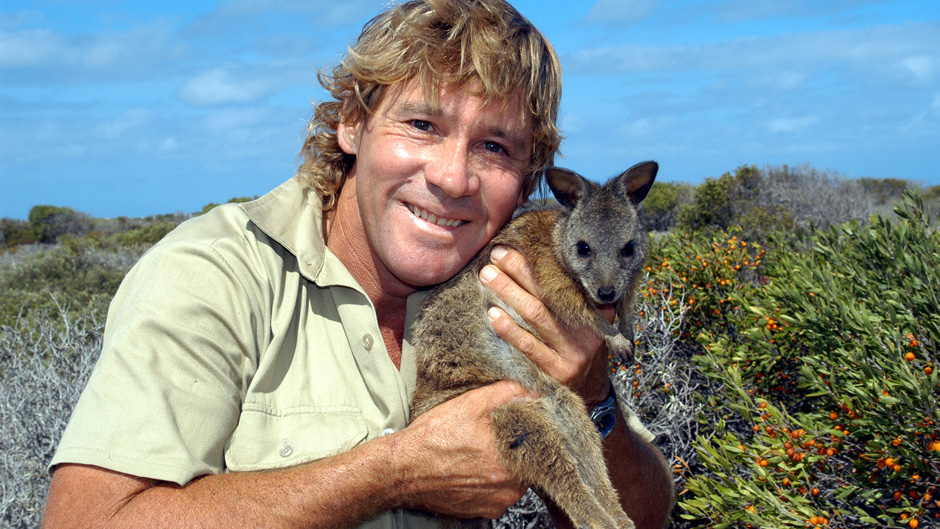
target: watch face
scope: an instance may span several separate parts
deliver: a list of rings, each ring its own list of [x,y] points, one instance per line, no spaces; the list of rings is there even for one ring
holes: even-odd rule
[[[613,428],[616,420],[616,414],[611,410],[607,410],[595,416],[594,420],[602,439],[606,438],[609,435]]]
[[[596,407],[591,413],[591,418],[597,428],[602,439],[606,438],[612,430],[616,421],[616,411],[614,407],[610,406]]]

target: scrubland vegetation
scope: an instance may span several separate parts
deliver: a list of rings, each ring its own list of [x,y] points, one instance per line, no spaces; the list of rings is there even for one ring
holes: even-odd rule
[[[940,188],[913,190],[901,180],[851,180],[807,167],[742,167],[697,186],[657,182],[644,205],[644,217],[655,236],[638,302],[637,363],[612,366],[617,384],[655,435],[673,470],[678,494],[672,528],[783,528],[940,527],[940,351],[940,237],[936,218]],[[73,405],[97,357],[108,302],[124,274],[141,253],[186,216],[178,215],[140,219],[98,220],[65,208],[36,206],[27,221],[0,219],[0,442],[2,458],[0,524],[11,527],[37,527],[49,478],[45,469]],[[529,497],[497,526],[538,527],[547,524],[537,499]]]

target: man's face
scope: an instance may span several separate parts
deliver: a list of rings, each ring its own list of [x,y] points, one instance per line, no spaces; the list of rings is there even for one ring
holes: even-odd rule
[[[387,92],[376,112],[364,122],[338,126],[339,143],[346,153],[357,155],[345,186],[354,185],[362,226],[376,264],[406,284],[416,287],[433,285],[452,277],[493,237],[523,200],[521,193],[524,174],[530,162],[532,137],[530,129],[519,122],[519,101],[515,100],[504,106],[498,101],[485,106],[483,101],[459,88],[449,86],[440,92],[439,109],[433,109],[417,82]]]

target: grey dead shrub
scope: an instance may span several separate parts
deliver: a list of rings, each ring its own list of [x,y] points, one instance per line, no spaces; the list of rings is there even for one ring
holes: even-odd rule
[[[859,180],[853,180],[837,172],[817,169],[807,164],[803,164],[792,167],[787,165],[766,167],[761,171],[757,205],[781,207],[789,211],[796,225],[803,227],[813,224],[820,228],[853,220],[865,221],[875,208],[872,196]]]
[[[57,319],[40,316],[18,320],[13,326],[0,326],[0,463],[0,526],[14,528],[32,528],[39,527],[50,479],[47,468],[76,401],[97,359],[101,347],[102,323],[91,315],[60,308]]]

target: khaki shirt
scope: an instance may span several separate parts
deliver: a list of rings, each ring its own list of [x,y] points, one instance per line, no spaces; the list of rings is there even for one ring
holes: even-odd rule
[[[68,461],[183,485],[199,475],[284,468],[338,454],[366,441],[405,427],[409,420],[409,402],[415,386],[415,356],[406,331],[400,371],[389,358],[370,299],[339,259],[326,248],[322,239],[320,198],[292,178],[257,201],[219,206],[203,216],[185,222],[154,246],[131,270],[112,301],[100,359],[74,411],[50,467]],[[378,528],[438,526],[426,517],[406,511],[385,512],[362,526]],[[406,329],[414,319],[420,295],[409,298]]]

